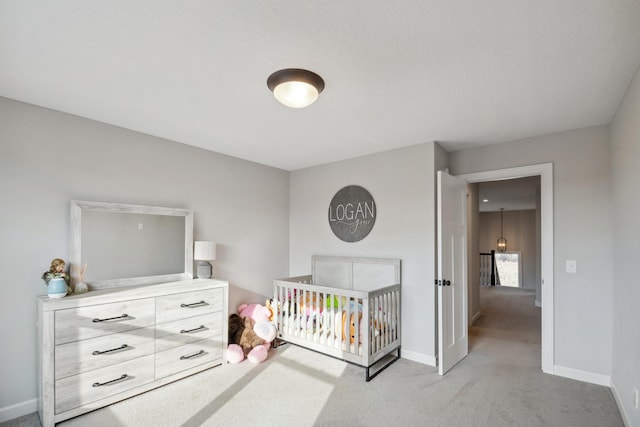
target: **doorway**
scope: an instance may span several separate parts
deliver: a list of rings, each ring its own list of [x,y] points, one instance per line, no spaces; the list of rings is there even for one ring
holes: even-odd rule
[[[554,374],[554,321],[553,316],[554,310],[553,306],[554,302],[553,291],[554,284],[553,277],[553,168],[551,163],[543,164],[458,175],[469,183],[474,183],[503,180],[533,176],[540,176],[540,181],[541,251],[541,266],[540,270],[541,278],[541,363],[542,371],[549,374]]]

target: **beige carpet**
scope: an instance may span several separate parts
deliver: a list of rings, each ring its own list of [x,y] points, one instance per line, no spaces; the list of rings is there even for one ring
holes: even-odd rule
[[[403,359],[397,362],[369,383],[365,383],[363,369],[289,344],[270,351],[269,359],[260,365],[252,365],[248,362],[216,368],[144,394],[65,422],[59,426],[254,426],[577,426],[624,426],[609,388],[543,374],[540,369],[540,312],[534,305],[534,294],[515,289],[483,288],[481,294],[483,315],[470,330],[470,355],[443,377],[437,375],[437,369]],[[32,415],[4,424],[8,426],[37,426]]]

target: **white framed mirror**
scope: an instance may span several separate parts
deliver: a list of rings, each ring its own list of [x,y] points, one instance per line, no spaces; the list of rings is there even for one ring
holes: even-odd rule
[[[117,287],[163,283],[193,278],[193,210],[101,202],[80,201],[72,200],[70,208],[71,229],[70,264],[71,284],[74,290],[83,266],[87,266],[83,279],[90,289],[101,289]]]

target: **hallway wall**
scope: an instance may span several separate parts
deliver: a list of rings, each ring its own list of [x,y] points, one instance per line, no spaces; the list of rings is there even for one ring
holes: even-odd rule
[[[521,288],[536,289],[536,210],[521,210],[519,211],[503,211],[503,236],[507,241],[507,251],[519,251],[521,255],[521,262],[522,274],[521,279]],[[496,249],[496,243],[500,235],[500,212],[481,212],[479,222],[479,252],[489,252]]]

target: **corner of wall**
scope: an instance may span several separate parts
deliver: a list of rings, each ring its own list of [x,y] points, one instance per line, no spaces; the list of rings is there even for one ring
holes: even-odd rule
[[[434,171],[436,172],[440,170],[444,170],[445,168],[449,167],[449,154],[436,142],[434,142]]]
[[[401,357],[405,359],[420,363],[433,367],[437,367],[437,360],[435,356],[425,354],[406,350],[402,350]]]
[[[623,402],[613,379],[612,377],[610,386],[614,400],[617,406],[624,423],[625,427],[630,427],[632,426],[630,418],[625,409]]]

